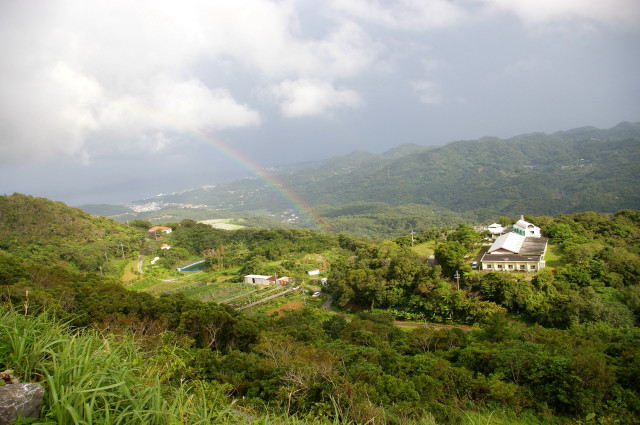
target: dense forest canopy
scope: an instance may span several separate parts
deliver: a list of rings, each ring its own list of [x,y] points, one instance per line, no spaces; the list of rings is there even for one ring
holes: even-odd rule
[[[611,214],[590,212],[524,217],[540,226],[551,242],[556,258],[538,274],[485,273],[473,270],[469,264],[487,236],[465,224],[448,227],[418,229],[413,238],[377,241],[302,229],[245,229],[226,231],[188,220],[168,224],[173,231],[157,240],[146,235],[150,222],[115,223],[48,200],[19,195],[0,197],[0,296],[4,307],[0,321],[1,332],[22,338],[0,338],[0,369],[11,369],[24,380],[41,381],[48,391],[45,402],[46,423],[66,423],[72,411],[99,424],[108,415],[122,414],[121,423],[159,423],[179,410],[183,424],[204,420],[246,424],[248,419],[271,423],[316,423],[461,424],[638,423],[640,408],[640,211],[627,209]],[[306,307],[272,314],[257,310],[239,311],[227,303],[205,302],[192,298],[188,289],[157,296],[122,285],[123,262],[138,262],[138,255],[161,258],[138,282],[151,282],[155,273],[175,274],[175,266],[191,258],[206,258],[206,269],[200,274],[211,290],[251,272],[295,276],[302,287],[315,285],[304,271],[317,266],[328,279],[324,292],[332,297],[331,311],[309,298]],[[62,364],[74,364],[102,382],[89,412],[84,404],[92,393],[55,370]],[[77,339],[110,368],[108,377],[75,357]],[[432,247],[436,264],[431,266],[420,247]],[[68,391],[63,399],[50,396],[54,390]],[[398,327],[396,320],[411,321],[414,327]],[[168,396],[177,404],[159,402]],[[47,351],[38,347],[50,340]],[[173,246],[163,252],[161,243]]]

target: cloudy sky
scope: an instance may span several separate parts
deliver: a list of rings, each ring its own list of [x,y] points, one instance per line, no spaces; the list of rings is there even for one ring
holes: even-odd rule
[[[246,162],[270,166],[323,159],[357,150],[379,153],[404,143],[430,145],[485,136],[508,137],[532,131],[551,132],[589,125],[607,129],[622,121],[640,121],[640,3],[636,0],[243,0],[134,1],[106,0],[1,0],[0,13],[0,194],[25,193],[79,205],[85,203],[123,203],[148,196],[232,179],[249,173]]]

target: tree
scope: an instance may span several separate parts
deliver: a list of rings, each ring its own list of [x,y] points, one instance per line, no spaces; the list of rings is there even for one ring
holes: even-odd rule
[[[4,252],[0,250],[0,285],[7,285],[12,284],[23,278],[28,278],[29,274],[20,261],[12,255]]]
[[[481,233],[475,231],[471,226],[464,224],[460,224],[456,230],[448,236],[447,240],[460,242],[465,247],[467,251],[471,251],[476,244],[482,241],[482,237]]]
[[[500,216],[498,220],[498,223],[504,227],[510,226],[516,223],[516,220],[510,217],[502,216]]]
[[[457,241],[448,241],[438,245],[434,253],[437,262],[442,268],[443,275],[451,279],[456,270],[462,272],[470,268],[466,263],[464,258],[468,251],[464,245]]]
[[[192,308],[183,311],[181,315],[178,330],[183,333],[193,337],[198,347],[203,348],[210,348],[218,350],[224,348],[226,344],[232,336],[232,329],[236,320],[228,308],[211,303],[200,303],[192,305]]]

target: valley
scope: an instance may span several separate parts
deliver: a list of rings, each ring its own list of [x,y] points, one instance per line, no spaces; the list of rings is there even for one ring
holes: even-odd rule
[[[625,122],[609,129],[587,127],[550,134],[536,133],[521,135],[509,139],[483,138],[478,140],[453,142],[441,147],[402,146],[379,155],[359,151],[321,162],[280,169],[260,170],[255,177],[168,194],[133,202],[125,206],[82,206],[88,212],[110,216],[120,221],[143,219],[157,223],[190,219],[198,221],[222,219],[232,217],[258,227],[292,227],[321,229],[372,238],[395,238],[416,229],[454,226],[458,223],[484,224],[498,216],[553,215],[584,211],[611,212],[626,208],[640,208],[640,196],[635,188],[640,172],[640,124]]]
[[[422,423],[565,424],[596,418],[601,423],[634,424],[640,395],[636,383],[640,345],[640,242],[640,211],[628,209],[609,214],[593,212],[497,219],[505,236],[535,225],[549,241],[542,270],[486,271],[483,263],[500,238],[461,222],[451,227],[424,228],[394,239],[376,240],[309,229],[244,227],[228,231],[188,219],[156,226],[145,219],[119,223],[47,200],[17,194],[0,199],[0,294],[3,304],[0,327],[24,339],[0,339],[0,366],[45,387],[44,412],[57,419],[90,403],[92,417],[125,417],[132,408],[144,421],[180,416],[183,423],[212,422],[245,423],[247,416],[278,424],[331,423]],[[122,364],[128,376],[111,369],[99,382],[88,379],[100,373],[73,353],[77,337],[105,364]],[[84,385],[76,386],[55,365],[74,363]],[[37,343],[59,335],[46,352]],[[198,271],[178,271],[190,263],[203,264]],[[65,398],[54,398],[55,391],[65,389]],[[175,404],[153,402],[171,397]]]

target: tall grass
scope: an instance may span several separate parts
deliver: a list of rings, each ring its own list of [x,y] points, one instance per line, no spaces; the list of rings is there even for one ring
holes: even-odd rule
[[[73,332],[63,324],[57,324],[53,318],[46,314],[35,316],[24,316],[12,310],[0,311],[0,368],[11,369],[22,381],[39,382],[45,387],[45,398],[43,402],[43,424],[151,424],[199,424],[212,423],[224,417],[233,418],[232,411],[219,401],[224,397],[210,395],[218,390],[213,385],[197,382],[173,386],[160,380],[162,365],[150,361],[139,351],[132,340],[126,338],[116,341],[111,338],[104,338],[94,331]]]
[[[281,414],[271,414],[266,411],[245,413],[229,400],[221,386],[215,383],[196,381],[171,384],[167,372],[168,365],[185,363],[177,349],[161,353],[142,353],[131,338],[104,337],[94,330],[74,331],[64,324],[56,322],[55,318],[45,313],[36,316],[24,315],[11,309],[0,309],[0,370],[10,369],[24,382],[39,382],[45,389],[42,413],[37,424],[126,425],[140,424],[151,425],[216,424],[227,425],[248,423],[270,425],[337,424],[324,418],[315,418],[311,421]]]
[[[13,310],[0,308],[0,370],[10,369],[24,382],[39,382],[45,389],[42,414],[37,424],[58,425],[78,424],[85,425],[198,425],[203,424],[306,425],[310,424],[351,425],[355,422],[311,414],[302,417],[270,412],[267,406],[239,407],[226,396],[224,389],[217,383],[199,381],[171,383],[171,370],[185,366],[182,352],[168,347],[157,353],[142,353],[132,338],[105,337],[93,330],[75,331],[46,313],[35,316],[23,315]],[[493,412],[465,412],[464,425],[539,424],[534,420],[520,420]],[[409,423],[424,425],[437,425],[430,414]],[[366,423],[388,423],[381,419]],[[389,423],[405,423],[391,419]]]

